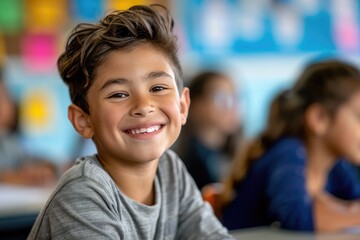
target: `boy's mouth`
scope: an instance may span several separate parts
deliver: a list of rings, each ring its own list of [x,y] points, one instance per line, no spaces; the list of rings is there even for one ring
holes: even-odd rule
[[[126,130],[127,133],[130,134],[147,134],[152,133],[158,131],[161,127],[161,125],[156,125],[154,126],[149,127],[145,128],[141,128],[133,129]]]

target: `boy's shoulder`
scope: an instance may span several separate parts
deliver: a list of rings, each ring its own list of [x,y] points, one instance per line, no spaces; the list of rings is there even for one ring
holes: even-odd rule
[[[98,160],[96,154],[95,155],[85,156],[77,158],[73,166],[64,173],[60,180],[60,185],[64,186],[76,181],[80,179],[87,181],[91,181],[107,188],[113,189],[115,184],[110,176],[102,166]],[[158,166],[158,174],[160,173],[161,177],[170,178],[180,175],[184,169],[183,163],[178,156],[173,150],[167,150],[160,158]]]
[[[171,149],[168,149],[168,150],[164,152],[164,154],[160,157],[159,164],[158,168],[159,170],[164,168],[171,169],[178,171],[183,167],[183,164],[176,152]]]
[[[85,177],[90,178],[96,181],[110,181],[110,176],[106,172],[106,171],[98,160],[96,154],[93,155],[85,156],[77,158],[74,164],[71,168],[66,171],[61,180],[64,181],[70,181],[77,178],[81,177]],[[158,169],[167,169],[180,170],[183,166],[182,162],[177,154],[172,150],[170,149],[166,151],[160,158]]]
[[[99,162],[97,158],[96,154],[93,155],[85,156],[77,158],[73,166],[65,172],[60,181],[63,184],[73,181],[80,178],[87,178],[92,180],[92,181],[100,183],[101,185],[105,185],[112,181],[111,180],[111,179]]]
[[[175,151],[171,149],[168,149],[168,150],[164,152],[164,154],[159,158],[162,159],[167,159],[164,161],[177,162],[179,159],[179,157]]]
[[[68,169],[68,171],[63,175],[70,178],[72,178],[80,176],[89,175],[86,170],[97,171],[94,169],[101,169],[101,166],[97,159],[97,156],[95,155],[91,155],[87,156],[83,156],[76,159],[72,167]]]
[[[186,169],[183,163],[176,153],[173,150],[169,149],[163,153],[159,160],[156,174],[156,178],[161,184],[162,188],[166,188],[170,187],[173,191],[179,188],[180,186],[180,182],[186,178]]]

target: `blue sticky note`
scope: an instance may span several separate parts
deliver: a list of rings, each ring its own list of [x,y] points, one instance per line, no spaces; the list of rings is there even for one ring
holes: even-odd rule
[[[70,1],[70,6],[73,18],[75,21],[88,22],[92,22],[97,21],[103,16],[105,7],[105,1],[101,0],[72,0],[74,1]]]

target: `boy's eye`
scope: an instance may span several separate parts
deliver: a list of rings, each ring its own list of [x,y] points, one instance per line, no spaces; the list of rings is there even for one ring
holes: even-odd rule
[[[128,96],[128,94],[122,93],[116,93],[111,95],[110,94],[109,98],[124,98]]]
[[[156,92],[161,91],[166,89],[168,89],[162,86],[156,86],[152,88],[151,88],[150,92]]]

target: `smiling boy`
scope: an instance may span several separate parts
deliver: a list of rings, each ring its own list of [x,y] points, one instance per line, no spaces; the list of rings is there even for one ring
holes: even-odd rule
[[[79,158],[74,166],[65,173],[56,189],[42,210],[28,238],[29,239],[227,239],[233,239],[214,215],[209,205],[203,201],[200,193],[181,161],[172,151],[168,150],[178,137],[181,127],[186,121],[190,101],[188,89],[183,87],[181,69],[177,55],[176,37],[172,34],[173,22],[166,9],[158,5],[148,6],[135,6],[126,11],[113,12],[97,24],[79,24],[69,38],[65,51],[58,60],[58,66],[62,78],[69,88],[72,103],[68,109],[68,117],[77,132],[85,138],[92,138],[99,152],[95,155]]]

